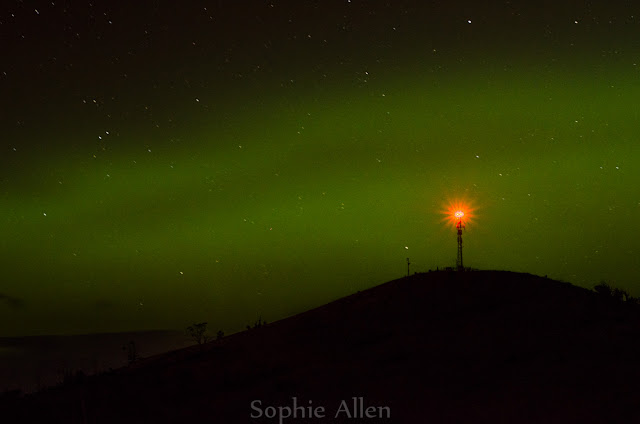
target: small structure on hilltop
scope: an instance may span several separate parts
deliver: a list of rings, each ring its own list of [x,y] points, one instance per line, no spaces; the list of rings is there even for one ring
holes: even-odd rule
[[[462,233],[465,228],[467,223],[472,222],[475,216],[475,208],[470,202],[459,200],[449,202],[448,206],[440,212],[445,216],[441,219],[449,225],[454,224],[457,231],[457,254],[455,270],[460,271],[464,271]],[[449,270],[448,267],[444,270]]]

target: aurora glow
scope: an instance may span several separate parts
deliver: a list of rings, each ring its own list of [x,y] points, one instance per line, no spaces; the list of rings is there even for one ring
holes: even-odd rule
[[[640,124],[637,102],[640,97],[640,11],[612,1],[599,8],[580,1],[503,3],[488,8],[470,1],[438,6],[424,2],[367,2],[354,0],[327,2],[142,2],[115,6],[106,0],[85,4],[54,2],[8,2],[0,16],[6,59],[0,65],[4,128],[0,153],[0,218],[2,281],[0,296],[0,335],[12,335],[176,328],[205,320],[229,333],[261,316],[271,321],[405,274],[407,256],[416,272],[455,264],[456,232],[442,225],[440,211],[450,197],[474,201],[474,223],[465,229],[465,266],[537,273],[589,287],[603,279],[638,296],[639,290]]]

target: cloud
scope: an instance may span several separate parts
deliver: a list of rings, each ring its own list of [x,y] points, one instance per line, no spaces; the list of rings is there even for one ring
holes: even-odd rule
[[[10,296],[6,294],[2,293],[0,293],[0,304],[5,304],[14,309],[19,309],[24,307],[24,302],[22,299]]]

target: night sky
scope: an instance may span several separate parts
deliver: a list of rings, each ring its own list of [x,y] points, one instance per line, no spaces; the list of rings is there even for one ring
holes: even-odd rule
[[[463,236],[466,267],[530,272],[589,287],[603,280],[639,296],[640,215],[640,6],[631,1],[252,1],[6,1],[0,10],[0,141],[0,332],[1,336],[180,328],[206,320],[213,331],[235,332],[259,317],[272,321],[407,274],[407,257],[414,273],[456,264],[456,230],[440,213],[458,201],[475,210]]]

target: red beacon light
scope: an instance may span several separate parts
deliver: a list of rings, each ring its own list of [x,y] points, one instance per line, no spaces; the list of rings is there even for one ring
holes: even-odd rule
[[[456,227],[460,232],[462,228],[465,228],[464,221],[463,223],[465,214],[463,211],[459,210],[455,211],[454,215],[456,223]]]

